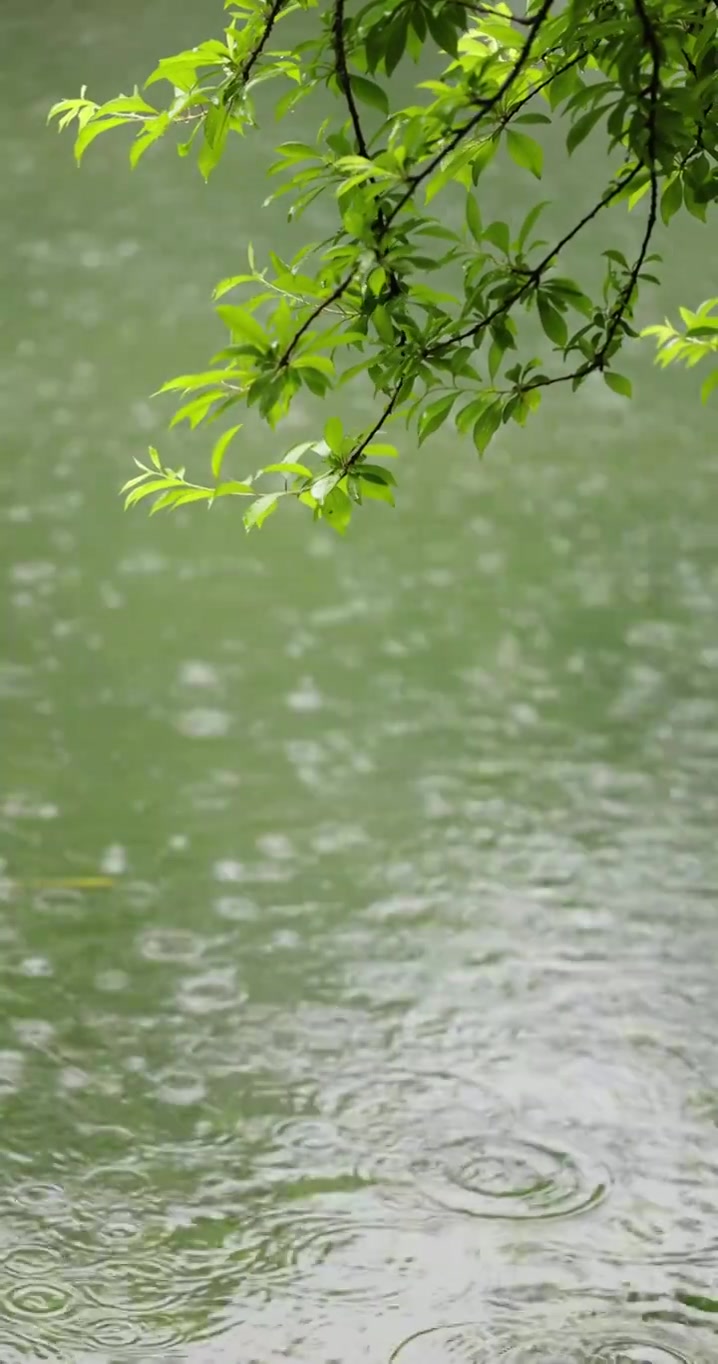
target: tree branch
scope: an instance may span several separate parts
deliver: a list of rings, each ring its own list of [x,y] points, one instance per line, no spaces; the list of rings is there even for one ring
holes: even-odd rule
[[[635,179],[642,169],[641,165],[637,164],[618,181],[574,226],[564,235],[529,273],[523,283],[510,297],[499,304],[488,314],[463,331],[438,342],[430,348],[427,358],[469,338],[484,330],[501,316],[506,313],[529,291],[539,282],[544,271],[549,267],[559,254],[579,233]]]
[[[403,378],[394,386],[388,401],[379,417],[367,434],[345,460],[342,466],[342,476],[346,474],[361,458],[365,450],[379,431],[393,411],[398,401],[404,382]]]
[[[266,17],[263,31],[257,44],[249,56],[245,61],[242,68],[242,77],[243,83],[247,81],[255,64],[263,50],[282,9],[287,5],[288,0],[273,0],[270,9]]]
[[[603,343],[597,354],[598,363],[595,367],[601,368],[620,325],[630,307],[647,254],[657,220],[659,187],[656,169],[657,133],[657,113],[661,90],[661,50],[657,35],[643,0],[632,0],[640,22],[646,46],[651,55],[652,65],[648,94],[647,129],[647,157],[650,176],[650,198],[648,215],[641,245],[627,282],[619,297]]]
[[[289,363],[298,343],[321,314],[342,296],[350,286],[355,276],[355,270],[353,269],[347,273],[327,297],[317,304],[302,325],[301,325],[277,362],[277,369],[285,368]]]
[[[264,49],[276,22],[289,0],[273,0],[266,16],[262,31],[255,45],[232,80],[227,85],[224,92],[223,101],[225,106],[230,104],[246,84],[256,63]]]
[[[333,40],[337,80],[346,101],[354,131],[358,151],[365,159],[370,159],[368,147],[365,139],[352,89],[347,64],[344,37],[344,12],[345,0],[335,0],[332,27]]]

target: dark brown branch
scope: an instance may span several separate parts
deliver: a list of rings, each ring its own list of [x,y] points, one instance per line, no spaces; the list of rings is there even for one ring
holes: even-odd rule
[[[279,359],[277,365],[279,369],[286,367],[289,363],[298,343],[321,314],[336,301],[341,298],[350,286],[355,276],[355,270],[351,269],[342,279],[329,295],[318,303],[304,322],[299,328]]]
[[[246,84],[256,63],[264,49],[276,22],[289,0],[273,0],[265,19],[263,29],[257,42],[225,89],[223,97],[224,106],[230,105]]]
[[[394,387],[387,403],[378,419],[373,425],[368,433],[345,460],[342,466],[342,475],[346,474],[361,458],[367,447],[379,432],[387,419],[392,413],[398,401],[404,382],[403,378]]]
[[[256,62],[263,51],[281,11],[287,4],[289,0],[273,0],[266,18],[263,32],[257,44],[244,63],[241,72],[243,82],[247,81]]]
[[[354,132],[359,154],[365,158],[370,159],[368,147],[363,133],[355,99],[353,93],[347,63],[344,36],[344,8],[345,0],[335,0],[332,27],[336,72],[338,84],[347,104]]]
[[[595,368],[602,368],[618,329],[630,307],[648,251],[657,220],[659,187],[656,169],[657,135],[657,115],[661,89],[661,48],[654,28],[643,0],[633,0],[642,30],[646,48],[650,52],[652,61],[651,74],[647,97],[647,158],[650,177],[650,194],[649,209],[640,249],[631,269],[627,283],[621,291],[602,345],[597,353]]]

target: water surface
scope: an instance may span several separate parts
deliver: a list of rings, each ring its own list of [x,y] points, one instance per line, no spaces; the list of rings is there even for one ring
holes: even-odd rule
[[[0,1363],[354,1364],[706,1364],[718,1356],[717,954],[718,570],[711,412],[700,411],[692,379],[659,377],[639,356],[632,407],[597,384],[576,400],[553,400],[525,434],[503,437],[482,467],[451,439],[406,451],[400,511],[369,507],[344,544],[289,517],[247,540],[230,508],[154,521],[122,514],[115,495],[133,453],[161,436],[165,413],[144,399],[169,374],[201,363],[218,338],[206,302],[213,281],[241,267],[246,242],[289,241],[287,225],[269,226],[242,185],[259,157],[240,148],[209,191],[166,151],[130,178],[121,146],[104,146],[77,176],[68,146],[43,129],[45,106],[87,81],[108,96],[208,25],[185,0],[107,9],[60,0],[38,12],[5,0],[2,142],[6,207],[0,235],[5,324],[0,372],[2,640],[0,1006]],[[691,227],[678,236],[659,310],[715,292],[706,238]],[[113,888],[67,889],[38,882],[105,874]],[[513,180],[495,176],[496,211],[510,205]],[[619,218],[614,230],[625,246],[640,226]],[[286,443],[312,418],[300,411]]]

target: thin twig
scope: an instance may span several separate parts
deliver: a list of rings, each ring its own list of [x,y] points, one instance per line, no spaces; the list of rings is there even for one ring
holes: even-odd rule
[[[287,366],[299,342],[319,316],[343,295],[350,286],[355,276],[355,270],[351,269],[342,279],[328,296],[319,302],[299,328],[276,364],[279,369]]]
[[[394,387],[388,401],[381,414],[368,433],[345,460],[342,466],[342,475],[346,474],[361,458],[365,450],[379,431],[393,411],[397,403],[404,382],[403,378]]]
[[[247,81],[255,64],[263,50],[282,9],[286,6],[289,0],[274,0],[265,20],[264,30],[258,42],[249,56],[245,61],[242,68],[242,77],[243,83]]]
[[[230,105],[246,84],[256,63],[264,49],[276,22],[289,0],[272,0],[271,6],[265,18],[264,25],[258,40],[236,73],[224,89],[223,102],[225,106]]]

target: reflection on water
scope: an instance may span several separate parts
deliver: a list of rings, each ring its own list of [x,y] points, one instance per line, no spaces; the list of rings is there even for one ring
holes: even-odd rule
[[[11,0],[3,140],[11,207],[0,256],[12,340],[0,374],[0,571],[4,585],[0,805],[0,1364],[175,1364],[348,1364],[361,1360],[427,1364],[706,1364],[718,1356],[717,788],[718,583],[710,428],[679,376],[671,389],[646,369],[633,408],[599,388],[550,412],[484,467],[439,446],[423,462],[407,456],[400,515],[366,513],[344,545],[292,523],[246,542],[231,515],[177,516],[161,525],[122,515],[113,498],[132,450],[157,434],[164,416],[136,400],[216,340],[203,301],[215,279],[236,269],[237,209],[234,171],[213,186],[214,256],[206,257],[206,192],[168,157],[132,180],[110,149],[76,178],[41,126],[45,106],[96,71],[111,91],[128,82],[184,24],[188,43],[202,32],[192,5],[152,0],[136,24],[87,4],[55,4],[67,42],[37,49],[37,15]],[[240,237],[266,238],[248,199]],[[680,269],[696,261],[689,234]]]

